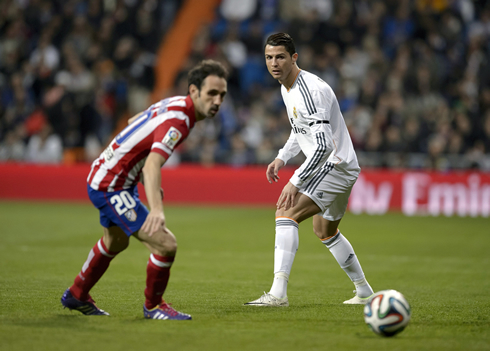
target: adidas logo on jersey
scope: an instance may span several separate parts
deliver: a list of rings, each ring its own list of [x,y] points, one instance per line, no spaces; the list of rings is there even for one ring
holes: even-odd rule
[[[319,192],[315,195],[320,199],[322,199],[323,196],[323,192]]]

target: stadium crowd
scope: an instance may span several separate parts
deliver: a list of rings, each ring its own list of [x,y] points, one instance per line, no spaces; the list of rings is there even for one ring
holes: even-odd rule
[[[112,135],[120,118],[129,118],[130,111],[140,111],[147,108],[148,98],[153,88],[155,53],[163,36],[170,27],[182,0],[167,0],[162,2],[155,0],[133,1],[85,0],[6,0],[0,2],[0,160],[15,160],[56,163],[61,162],[65,151],[74,148],[83,148],[87,162],[99,156],[100,150]]]
[[[223,0],[218,7],[215,22],[200,30],[170,94],[187,94],[186,77],[187,69],[203,58],[213,58],[225,63],[230,71],[229,94],[218,118],[200,123],[174,156],[174,162],[199,162],[206,165],[221,163],[237,166],[270,163],[291,132],[280,94],[279,84],[271,78],[266,69],[263,54],[264,39],[273,32],[287,31],[295,40],[299,55],[298,67],[318,75],[331,85],[337,96],[362,166],[400,167],[443,170],[472,168],[490,171],[490,4],[483,0],[255,0]],[[60,162],[66,149],[82,146],[87,161],[93,160],[114,132],[117,121],[145,108],[154,84],[154,54],[183,1],[176,0],[70,0],[66,1],[30,0],[4,0],[0,7],[0,160],[19,160],[35,162]]]

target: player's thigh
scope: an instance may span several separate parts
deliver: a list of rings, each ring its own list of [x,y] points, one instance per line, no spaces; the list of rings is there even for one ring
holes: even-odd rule
[[[177,250],[177,243],[175,235],[166,227],[166,230],[161,229],[156,232],[151,236],[147,233],[141,230],[133,234],[133,236],[144,244],[148,248],[151,253],[163,256],[174,256]]]
[[[309,197],[317,204],[324,219],[333,222],[341,219],[344,215],[346,211],[350,194],[357,177],[349,176],[337,171],[333,169],[320,180],[307,185],[300,191]]]
[[[148,210],[140,201],[136,187],[113,192],[103,192],[94,190],[88,187],[88,191],[89,197],[94,205],[99,210],[100,216],[100,223],[105,228],[109,228],[116,226],[122,229],[128,237],[139,230],[145,221],[148,214]]]
[[[290,218],[294,220],[299,223],[307,219],[320,212],[320,209],[316,203],[310,198],[306,195],[299,192],[296,198],[295,205],[287,210],[284,210],[284,208],[278,209],[276,212],[276,217],[285,217]]]
[[[339,223],[340,223],[341,219],[333,221],[328,220],[324,218],[323,218],[321,214],[313,216],[313,229],[316,236],[322,240],[326,239],[333,236],[337,233]]]

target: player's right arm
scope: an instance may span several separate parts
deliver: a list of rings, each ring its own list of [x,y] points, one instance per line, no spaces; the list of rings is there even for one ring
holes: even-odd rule
[[[293,131],[291,131],[291,134],[283,148],[279,150],[278,155],[275,160],[270,163],[267,168],[266,175],[267,179],[269,183],[276,182],[280,179],[278,175],[279,170],[286,165],[287,161],[298,154],[301,149]]]
[[[272,184],[272,181],[277,182],[280,178],[278,175],[279,170],[285,165],[284,161],[278,158],[277,158],[269,164],[267,168],[266,175],[268,181]]]
[[[160,229],[166,232],[165,217],[164,215],[162,199],[160,194],[161,184],[161,168],[167,159],[157,152],[150,152],[145,162],[145,164],[142,170],[144,182],[145,191],[150,208],[150,212],[147,217],[141,228],[141,230],[147,233],[151,236]]]
[[[301,150],[301,148],[297,140],[293,130],[292,129],[289,137],[283,148],[279,150],[277,158],[281,159],[284,163],[284,165],[287,164],[288,160],[292,158],[298,154]]]

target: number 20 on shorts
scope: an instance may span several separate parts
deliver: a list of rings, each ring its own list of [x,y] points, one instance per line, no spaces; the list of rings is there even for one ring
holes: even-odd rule
[[[135,207],[136,206],[136,202],[129,192],[125,191],[121,191],[119,194],[115,194],[110,198],[110,202],[114,207],[119,216],[123,214],[127,211]]]

